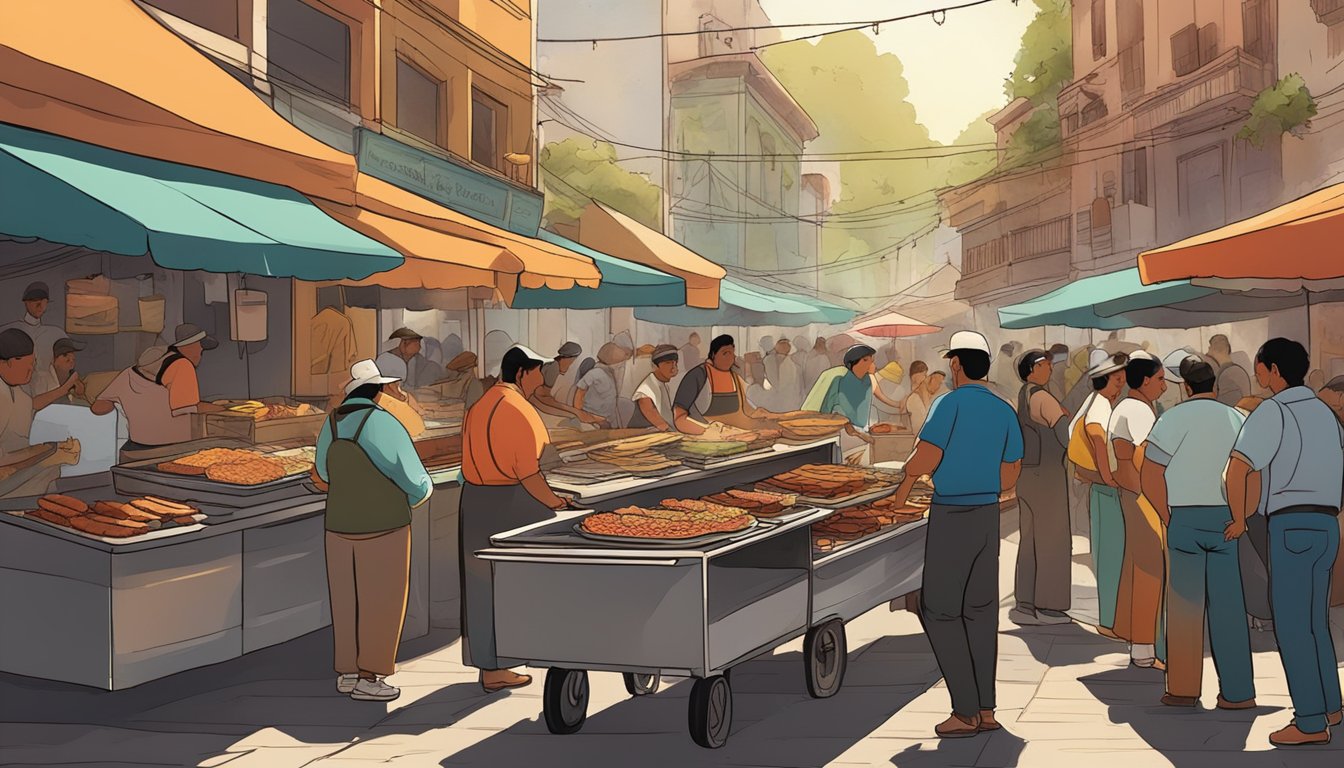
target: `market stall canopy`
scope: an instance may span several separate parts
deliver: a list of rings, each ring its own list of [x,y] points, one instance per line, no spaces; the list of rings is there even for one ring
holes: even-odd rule
[[[579,224],[579,242],[590,248],[682,278],[686,287],[686,306],[710,310],[719,307],[720,297],[719,285],[726,275],[726,270],[721,266],[697,254],[679,243],[600,203],[594,202],[585,209]]]
[[[690,307],[654,307],[636,308],[635,315],[637,319],[647,322],[686,327],[730,326],[735,327],[801,327],[814,324],[836,325],[848,322],[853,316],[852,312],[833,307],[829,309],[817,306],[812,300],[805,297],[765,291],[726,277],[719,283],[720,304],[717,309],[701,309]]]
[[[931,325],[895,312],[888,312],[876,317],[857,322],[851,330],[856,333],[871,337],[892,338],[917,336],[936,332],[942,330],[940,326]]]
[[[1006,329],[1022,329],[1050,326],[1112,330],[1128,328],[1140,325],[1125,313],[1167,306],[1201,298],[1217,293],[1214,289],[1192,286],[1188,280],[1149,286],[1140,283],[1138,269],[1133,268],[1078,280],[1032,300],[999,309],[1000,326]]]
[[[1344,239],[1344,184],[1337,184],[1320,190],[1256,216],[1194,236],[1170,245],[1141,253],[1138,260],[1142,283],[1149,284],[1174,280],[1207,279],[1252,281],[1250,286],[1315,290],[1301,281],[1328,281],[1344,277],[1344,259],[1338,255],[1339,245]],[[1291,281],[1286,284],[1266,281]]]
[[[0,123],[0,233],[18,237],[30,237],[130,256],[148,254],[165,268],[288,277],[310,280],[363,277],[402,265],[398,253],[340,224],[294,190],[260,181],[138,156]]]
[[[139,155],[187,164],[289,186],[306,194],[349,204],[354,201],[355,158],[322,144],[283,119],[248,88],[143,11],[131,0],[45,0],[0,3],[0,120]]]
[[[523,236],[480,221],[371,176],[360,173],[357,183],[356,206],[343,206],[323,200],[315,200],[321,208],[352,227],[403,252],[409,259],[401,268],[353,284],[405,288],[449,289],[478,286],[494,286],[508,297],[520,288],[566,290],[574,287],[597,288],[602,276],[591,258],[540,239]]]
[[[543,229],[539,234],[540,238],[555,245],[584,255],[592,259],[601,271],[601,284],[596,288],[577,287],[559,291],[548,288],[519,288],[507,302],[513,309],[600,309],[621,307],[680,306],[685,304],[687,291],[685,280],[633,262],[629,262],[597,251]]]

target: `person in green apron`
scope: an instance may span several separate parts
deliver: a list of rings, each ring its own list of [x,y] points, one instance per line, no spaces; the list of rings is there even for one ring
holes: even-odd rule
[[[549,443],[548,433],[530,399],[543,384],[542,357],[522,346],[514,346],[503,355],[500,378],[466,414],[463,427],[462,488],[459,528],[462,595],[462,628],[464,664],[480,669],[480,683],[487,693],[530,685],[531,677],[502,668],[497,653],[494,630],[496,608],[494,601],[491,565],[474,554],[491,546],[491,536],[553,518],[555,512],[569,505],[551,490],[540,470],[540,455]],[[515,606],[515,610],[529,610],[529,606]]]
[[[686,434],[697,435],[704,433],[707,421],[718,421],[741,427],[751,427],[750,420],[768,417],[769,413],[752,405],[746,395],[746,385],[735,369],[737,361],[733,336],[721,335],[711,341],[708,361],[688,370],[678,388],[673,404],[675,428]]]
[[[427,502],[434,488],[407,431],[395,417],[374,402],[385,387],[399,380],[382,374],[374,360],[363,360],[352,366],[346,399],[326,419],[316,445],[315,471],[327,491],[325,543],[338,691],[360,701],[391,701],[401,692],[382,679],[393,673],[404,620],[409,587],[411,510]]]

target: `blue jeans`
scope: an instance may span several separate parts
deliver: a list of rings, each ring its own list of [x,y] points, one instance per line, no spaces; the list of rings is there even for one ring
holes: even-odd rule
[[[1255,697],[1251,652],[1240,571],[1238,541],[1226,541],[1224,530],[1233,517],[1228,506],[1186,506],[1173,508],[1167,532],[1169,571],[1167,590],[1167,692],[1175,696],[1199,698],[1202,686],[1204,622],[1207,614],[1208,630],[1221,695],[1229,702],[1243,702]]]
[[[1329,620],[1329,595],[1332,567],[1338,553],[1340,533],[1338,519],[1332,515],[1310,512],[1283,512],[1269,516],[1270,589],[1276,637],[1289,688],[1298,728],[1305,733],[1319,733],[1327,728],[1326,715],[1341,710],[1341,691]]]
[[[1116,612],[1123,566],[1125,542],[1125,525],[1118,489],[1095,482],[1091,485],[1090,500],[1091,549],[1098,591],[1099,626],[1110,629],[1115,627]]]

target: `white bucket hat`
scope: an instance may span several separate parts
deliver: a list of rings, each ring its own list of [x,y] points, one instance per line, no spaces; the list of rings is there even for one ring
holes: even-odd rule
[[[374,360],[366,359],[355,363],[351,368],[352,381],[344,387],[347,395],[362,386],[372,384],[388,384],[398,382],[400,378],[384,376]]]

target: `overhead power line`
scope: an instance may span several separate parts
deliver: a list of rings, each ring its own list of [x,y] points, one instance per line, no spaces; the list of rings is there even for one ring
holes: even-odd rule
[[[847,31],[870,29],[880,31],[880,25],[928,16],[932,17],[940,26],[947,12],[985,4],[994,0],[974,0],[967,3],[886,18],[861,21],[856,20],[832,22],[774,24],[740,26],[698,30],[688,30],[605,37],[556,38],[538,38],[537,43],[555,43],[594,44],[604,42],[620,42],[670,38],[708,34],[717,34],[738,32],[833,27],[841,28],[816,34],[768,44],[772,45],[809,39]]]

